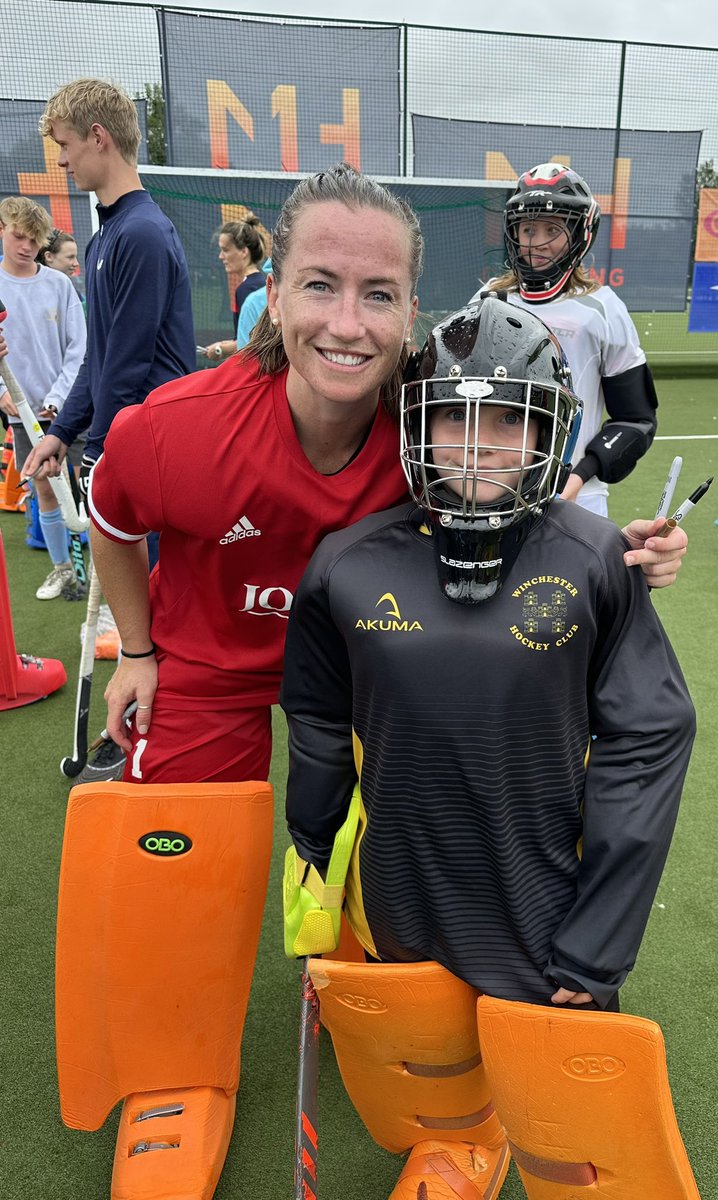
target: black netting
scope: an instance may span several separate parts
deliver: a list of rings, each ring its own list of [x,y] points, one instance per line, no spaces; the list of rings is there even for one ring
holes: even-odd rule
[[[140,171],[143,184],[170,217],[181,236],[189,262],[197,334],[200,344],[231,335],[230,286],[217,259],[216,231],[224,221],[244,217],[249,209],[260,219],[271,250],[271,232],[281,207],[297,180],[289,175],[254,177],[228,172],[206,173],[154,168]],[[426,241],[425,269],[418,290],[422,321],[431,324],[441,315],[461,305],[503,260],[501,213],[508,193],[504,187],[490,186],[423,184],[408,180],[387,182],[390,189],[409,201],[419,216]]]
[[[87,198],[77,193],[54,166],[54,147],[39,139],[36,122],[46,100],[59,85],[81,75],[97,75],[121,83],[137,101],[143,134],[140,162],[174,167],[167,179],[142,177],[178,225],[192,266],[199,337],[225,332],[230,322],[226,280],[216,260],[211,235],[237,204],[255,208],[269,227],[294,174],[323,168],[343,157],[371,174],[426,181],[403,185],[419,210],[427,242],[427,266],[419,295],[423,309],[434,314],[462,304],[480,282],[503,267],[499,209],[508,184],[520,171],[548,159],[567,161],[589,181],[604,217],[590,264],[598,278],[616,288],[634,313],[650,356],[697,356],[718,348],[718,334],[687,334],[696,223],[696,182],[718,185],[718,54],[712,50],[445,29],[176,10],[146,5],[72,0],[6,0],[3,25],[3,138],[0,147],[0,196],[23,191],[51,207],[54,224],[74,231],[82,250],[92,229]],[[712,297],[712,273],[707,269],[701,284]],[[241,184],[232,172],[252,173]]]

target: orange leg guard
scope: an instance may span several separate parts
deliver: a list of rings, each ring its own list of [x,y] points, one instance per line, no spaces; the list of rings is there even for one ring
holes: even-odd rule
[[[59,891],[56,973],[57,1054],[62,1118],[72,1128],[97,1129],[120,1098],[127,1097],[119,1133],[112,1196],[120,1200],[207,1200],[213,1194],[230,1138],[239,1075],[240,1045],[261,922],[270,859],[273,809],[272,790],[268,783],[139,785],[112,783],[74,787],[68,807]],[[170,1103],[183,1112],[136,1121],[136,1113]],[[142,1142],[169,1147],[131,1153]]]
[[[667,1074],[663,1039],[659,1027],[649,1020],[620,1014],[555,1009],[480,997],[478,1017],[485,1064],[494,1099],[529,1200],[639,1200],[700,1200],[674,1115]]]
[[[314,959],[309,969],[319,997],[322,1022],[331,1034],[341,1074],[349,1096],[374,1139],[387,1149],[398,1153],[413,1149],[391,1200],[491,1200],[498,1192],[508,1169],[509,1157],[506,1142],[492,1105],[482,1066],[475,1019],[476,992],[436,963],[400,964],[346,963]]]

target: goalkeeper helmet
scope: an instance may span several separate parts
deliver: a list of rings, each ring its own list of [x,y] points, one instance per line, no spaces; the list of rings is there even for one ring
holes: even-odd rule
[[[441,588],[448,597],[463,603],[478,603],[495,595],[530,529],[543,515],[551,499],[565,484],[580,424],[581,403],[571,390],[571,373],[558,341],[533,312],[525,311],[490,292],[435,326],[422,350],[410,360],[401,400],[401,460],[412,496],[425,513],[433,530]]]
[[[600,210],[587,184],[575,171],[557,163],[544,163],[521,175],[514,192],[507,202],[504,214],[504,236],[509,265],[517,277],[522,298],[529,302],[540,303],[556,298],[568,285],[572,273],[592,246],[597,235],[600,219]],[[551,236],[549,227],[552,222],[562,231]],[[532,226],[534,221],[540,221],[542,225]]]

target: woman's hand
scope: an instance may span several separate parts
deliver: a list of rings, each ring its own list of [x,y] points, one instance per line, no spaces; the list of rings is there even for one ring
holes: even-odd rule
[[[666,526],[665,517],[652,520],[634,520],[622,531],[632,547],[624,555],[624,562],[627,567],[640,566],[650,587],[655,589],[672,585],[681,566],[681,561],[687,550],[688,539],[684,530],[678,525],[665,537],[656,537],[656,532]]]
[[[116,744],[128,753],[132,751],[132,743],[128,735],[123,715],[127,707],[136,699],[137,705],[135,723],[138,733],[145,734],[149,730],[152,712],[152,705],[158,682],[158,672],[156,659],[152,656],[147,658],[129,660],[122,658],[104,693],[108,707],[107,732]]]

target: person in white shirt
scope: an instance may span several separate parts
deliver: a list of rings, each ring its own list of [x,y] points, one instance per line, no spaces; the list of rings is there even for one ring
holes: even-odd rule
[[[537,309],[537,313],[559,340],[570,365],[576,394],[583,400],[584,414],[571,474],[562,496],[606,517],[609,485],[625,478],[650,447],[657,427],[657,398],[653,380],[634,325],[624,303],[612,289],[591,279],[581,263],[596,239],[601,212],[585,181],[574,171],[558,163],[544,163],[522,174],[504,212],[504,231],[509,270],[486,285],[493,290],[506,291],[509,302],[525,308]]]

